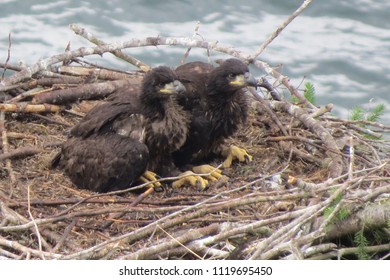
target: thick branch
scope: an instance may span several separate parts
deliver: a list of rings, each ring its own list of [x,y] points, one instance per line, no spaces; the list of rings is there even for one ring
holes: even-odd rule
[[[144,74],[143,72],[125,73],[117,71],[93,67],[70,66],[61,66],[56,69],[59,73],[67,75],[88,76],[87,79],[92,76],[102,80],[124,80],[132,78],[138,79],[142,79]],[[70,76],[64,76],[71,78],[77,78]],[[81,81],[84,82],[86,81]]]
[[[43,93],[38,95],[33,98],[33,103],[39,104],[43,103],[64,104],[69,103],[80,100],[91,99],[101,99],[109,95],[118,89],[127,86],[129,86],[133,83],[129,80],[119,80],[115,81],[109,81],[101,83],[97,83],[87,84],[81,85],[75,88],[71,88],[49,92]]]
[[[55,105],[47,104],[30,104],[23,102],[19,102],[21,103],[9,104],[0,104],[0,111],[7,112],[12,112],[33,113],[54,112],[59,112],[61,109],[61,107]]]
[[[31,147],[22,147],[24,148],[19,148],[13,151],[6,153],[0,154],[0,162],[7,159],[16,158],[22,158],[34,155],[43,151],[42,149],[39,149]]]
[[[353,214],[346,219],[329,225],[326,229],[326,239],[330,240],[344,236],[348,234],[352,234],[357,232],[363,228],[366,229],[378,228],[385,227],[387,222],[390,220],[390,204],[384,205],[373,204],[367,206],[363,209]]]

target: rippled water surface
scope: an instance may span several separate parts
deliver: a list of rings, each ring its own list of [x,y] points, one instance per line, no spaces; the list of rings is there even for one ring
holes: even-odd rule
[[[196,21],[200,21],[199,38],[234,46],[243,51],[251,53],[300,5],[301,1],[293,0],[209,1],[118,1],[73,1],[69,0],[51,1],[38,0],[24,1],[0,1],[0,61],[5,62],[8,46],[8,33],[12,33],[11,63],[23,62],[29,65],[40,59],[62,52],[70,41],[72,49],[91,44],[74,34],[67,26],[71,23],[76,23],[94,33],[107,42],[123,41],[132,38],[143,38],[149,36],[193,36]],[[335,103],[335,114],[347,117],[352,108],[359,105],[368,108],[383,102],[389,111],[390,105],[390,94],[388,90],[390,72],[390,1],[386,0],[334,0],[324,1],[314,0],[312,4],[282,32],[262,54],[260,58],[273,66],[281,65],[281,71],[290,77],[294,85],[299,85],[305,77],[316,86],[318,104]],[[138,57],[151,65],[163,64],[178,65],[186,48],[160,47],[150,48],[127,49],[128,53]],[[125,69],[130,67],[110,55],[106,54],[98,62],[105,65]],[[205,50],[193,50],[190,56],[191,60],[206,59]],[[382,120],[390,124],[390,112]],[[222,54],[212,53],[212,58],[219,58]],[[259,71],[256,75],[264,75]]]

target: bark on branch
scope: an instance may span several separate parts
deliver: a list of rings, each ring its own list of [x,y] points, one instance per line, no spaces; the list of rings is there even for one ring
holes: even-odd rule
[[[115,81],[110,81],[99,83],[86,84],[75,87],[43,93],[35,96],[32,102],[36,104],[48,103],[57,104],[65,104],[73,102],[80,100],[93,99],[101,99],[111,94],[120,88],[133,85],[131,80],[117,80]]]
[[[364,228],[364,229],[369,230],[375,228],[379,228],[386,227],[386,225],[390,219],[390,203],[382,205],[372,204],[367,206],[363,209],[353,214],[344,220],[331,224],[327,227],[326,240],[332,240],[346,235],[355,233]]]
[[[19,102],[21,103],[9,104],[0,104],[0,111],[7,112],[11,112],[32,113],[42,113],[47,112],[45,113],[51,112],[53,113],[61,111],[61,107],[55,105],[47,104],[42,104],[46,102],[41,102],[41,104],[29,104],[25,102]]]

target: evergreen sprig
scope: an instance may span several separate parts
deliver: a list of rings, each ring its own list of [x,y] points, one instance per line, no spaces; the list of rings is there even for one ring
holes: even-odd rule
[[[341,195],[340,193],[336,198],[331,204],[331,205],[324,210],[324,214],[323,214],[325,218],[329,217],[330,215],[334,210],[337,204],[338,205],[340,203],[343,197],[342,193]],[[344,220],[349,217],[350,213],[348,210],[349,209],[343,208],[341,207],[334,217],[335,217],[335,221],[340,221]]]
[[[360,106],[355,107],[352,111],[351,114],[350,119],[354,121],[366,121],[375,122],[379,121],[380,117],[384,114],[385,110],[385,105],[383,104],[378,104],[378,105],[371,109],[372,110],[367,110],[363,108]],[[375,140],[381,139],[368,134],[364,136],[368,139],[377,139]],[[368,125],[364,124],[360,124],[361,127],[365,127]]]
[[[356,232],[354,238],[354,242],[356,245],[358,249],[357,254],[358,258],[362,260],[367,260],[371,258],[366,249],[366,248],[369,244],[368,240],[367,239],[364,234],[364,229],[363,227],[360,231]]]
[[[305,87],[304,96],[310,103],[314,104],[316,103],[315,98],[315,89],[314,85],[310,82],[309,81],[305,83]]]
[[[372,111],[367,117],[367,120],[373,122],[377,122],[384,113],[385,109],[385,105],[384,104],[380,104],[376,106],[375,106]]]
[[[304,92],[304,96],[306,100],[307,100],[314,105],[315,105],[315,88],[313,84],[311,82],[307,81],[304,85],[305,87]],[[295,96],[292,96],[291,98],[291,102],[295,103],[299,103],[299,99]]]
[[[385,105],[383,104],[379,104],[369,111],[365,109],[360,106],[358,106],[353,109],[351,114],[350,119],[356,121],[364,121],[377,122],[384,113],[385,109]]]
[[[356,121],[363,120],[364,118],[365,111],[362,107],[358,106],[356,107],[352,110],[352,112],[350,118],[351,120]]]

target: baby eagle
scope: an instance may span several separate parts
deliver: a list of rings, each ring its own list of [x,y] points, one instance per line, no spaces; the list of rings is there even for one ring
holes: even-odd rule
[[[218,67],[214,67],[209,64],[201,62],[191,62],[177,67],[175,71],[187,90],[180,102],[184,109],[190,112],[192,116],[189,135],[184,145],[177,151],[172,154],[176,164],[180,166],[205,160],[216,154],[223,155],[226,159],[223,164],[224,167],[229,167],[234,159],[239,159],[240,161],[251,160],[251,156],[243,149],[233,146],[227,148],[223,146],[224,140],[235,133],[242,124],[247,120],[248,112],[248,104],[244,89],[248,86],[257,87],[257,83],[253,76],[249,72],[248,66],[238,59],[227,59]],[[207,169],[202,171],[207,174]]]
[[[171,164],[171,153],[179,149],[186,141],[190,119],[189,113],[182,108],[177,102],[177,93],[186,90],[175,74],[169,67],[161,66],[153,69],[145,75],[141,87],[128,88],[110,100],[94,107],[81,121],[70,130],[70,135],[60,151],[52,161],[52,167],[60,167],[77,187],[102,192],[118,190],[127,188],[143,175],[154,180],[154,174],[145,170],[149,170],[160,173]]]

